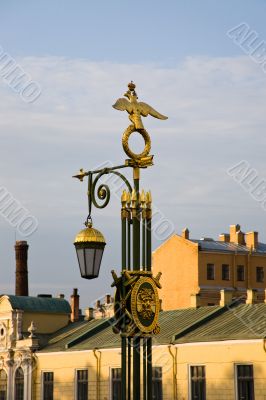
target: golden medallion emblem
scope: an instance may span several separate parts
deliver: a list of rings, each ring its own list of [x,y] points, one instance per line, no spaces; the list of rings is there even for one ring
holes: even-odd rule
[[[141,277],[136,283],[133,288],[131,296],[131,311],[134,323],[138,328],[141,332],[148,334],[153,332],[158,324],[158,320],[160,307],[158,292],[157,288],[152,278],[148,277]]]

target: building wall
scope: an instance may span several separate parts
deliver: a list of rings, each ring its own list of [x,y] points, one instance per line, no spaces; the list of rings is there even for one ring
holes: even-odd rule
[[[7,297],[4,296],[0,298],[0,301],[1,313],[7,312],[11,312],[12,311],[12,307]]]
[[[177,375],[176,379],[178,400],[189,400],[189,370],[190,365],[205,365],[206,375],[207,400],[235,400],[235,364],[240,363],[253,363],[254,373],[255,396],[256,400],[265,400],[266,394],[266,356],[262,340],[254,340],[252,341],[229,341],[210,343],[198,343],[177,345]],[[89,400],[97,400],[96,386],[96,360],[92,351],[86,351],[76,352],[48,353],[37,353],[38,362],[34,380],[34,400],[41,400],[41,371],[53,371],[55,379],[54,390],[54,400],[74,400],[75,385],[74,380],[76,369],[88,368],[89,382]],[[174,385],[173,376],[173,359],[170,354],[168,346],[154,347],[153,356],[153,365],[162,367],[163,375],[163,400],[175,400],[173,392]],[[110,385],[111,381],[111,368],[120,367],[120,349],[101,349],[101,355],[100,400],[107,400],[111,399]],[[175,354],[175,347],[171,345],[172,353]]]
[[[261,256],[251,255],[250,260],[250,284],[252,288],[258,288],[263,289],[266,287],[265,280],[266,282],[266,258],[265,256]],[[262,283],[260,283],[256,282],[256,267],[259,266],[264,267],[264,282]]]
[[[162,288],[159,293],[162,300],[162,306],[163,310],[170,310],[180,308],[184,308],[192,306],[191,294],[199,294],[195,302],[198,306],[212,304],[219,304],[220,300],[220,289],[231,288],[233,297],[245,297],[247,293],[247,289],[253,289],[258,290],[257,299],[258,302],[263,302],[265,297],[264,291],[266,287],[266,256],[251,254],[244,255],[242,254],[222,253],[198,251],[198,245],[178,235],[174,235],[153,253],[153,271],[155,275],[160,271],[162,274],[161,282]],[[207,280],[207,263],[215,264],[215,280]],[[230,269],[230,280],[222,280],[222,264],[228,264]],[[245,277],[244,281],[237,281],[237,265],[244,265]],[[256,282],[256,267],[264,267],[264,282]]]
[[[177,235],[174,235],[161,246],[153,252],[153,273],[155,276],[158,272],[162,272],[162,276],[161,280],[162,288],[159,292],[159,295],[162,300],[162,306],[163,310],[168,310],[180,308],[190,307],[190,293],[196,293],[198,290],[198,271],[197,267],[198,263],[198,246],[195,244]]]
[[[266,395],[266,355],[263,346],[263,341],[234,341],[200,344],[182,345],[178,347],[178,384],[180,396],[179,399],[189,399],[189,389],[188,378],[190,365],[205,365],[206,371],[206,377],[207,399],[214,400],[231,400],[235,399],[236,384],[235,377],[235,365],[238,363],[243,364],[252,363],[254,370],[254,376],[255,396],[256,400],[264,400]]]
[[[48,314],[49,313],[27,312],[23,312],[23,323],[22,328],[23,332],[27,332],[28,328],[33,320],[38,333],[46,334],[55,332],[60,329],[66,326],[69,322],[69,315],[67,314],[52,313]]]
[[[260,266],[265,268],[265,280],[266,278],[266,257],[262,256],[248,255],[231,254],[199,252],[199,284],[201,296],[201,300],[200,305],[207,305],[210,303],[219,304],[220,298],[220,289],[227,288],[233,289],[233,297],[246,296],[246,289],[252,288],[253,289],[258,290],[258,301],[264,301],[264,296],[265,282],[256,282],[256,267]],[[207,280],[207,263],[215,265],[215,280]],[[230,273],[230,280],[222,280],[222,264],[226,264],[229,265]],[[237,265],[244,265],[245,277],[244,281],[237,281]]]
[[[89,391],[88,395],[90,400],[97,400],[97,362],[93,350],[90,351],[81,351],[54,353],[49,353],[45,354],[41,353],[37,354],[37,359],[38,361],[36,366],[33,390],[34,395],[33,399],[40,400],[42,399],[41,392],[42,386],[41,377],[43,371],[54,371],[54,400],[75,400],[75,378],[76,370],[81,369],[88,369]],[[100,396],[99,400],[110,400],[110,368],[120,368],[120,349],[108,349],[106,350],[97,350],[96,353],[97,357],[100,357]]]
[[[260,266],[265,268],[265,277],[266,275],[266,257],[264,256],[232,254],[228,254],[209,252],[211,253],[203,252],[199,252],[199,285],[207,285],[213,282],[208,281],[206,275],[206,267],[209,262],[215,264],[215,280],[213,283],[218,286],[225,287],[232,287],[260,289],[265,289],[265,282],[260,283],[256,281],[256,267]],[[230,267],[230,280],[228,281],[222,280],[222,264],[228,264]],[[237,265],[243,265],[245,270],[245,281],[237,281]]]

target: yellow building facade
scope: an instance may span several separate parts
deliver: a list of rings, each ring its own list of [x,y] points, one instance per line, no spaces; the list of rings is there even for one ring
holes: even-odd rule
[[[266,277],[266,244],[258,242],[258,232],[243,233],[238,225],[230,225],[230,234],[221,234],[218,241],[208,238],[204,238],[197,240],[189,238],[189,232],[186,228],[180,236],[175,234],[153,252],[153,270],[155,274],[163,270],[161,296],[163,300],[162,304],[163,310],[168,310],[193,306],[218,305],[221,299],[219,294],[222,289],[226,289],[226,296],[232,299],[242,298],[244,300],[249,299],[250,302],[263,302],[265,298]]]
[[[196,240],[190,239],[188,230],[184,230],[181,236],[174,235],[153,253],[153,268],[155,273],[162,271],[162,310],[159,317],[161,332],[153,338],[153,400],[266,400],[266,313],[264,271],[266,267],[266,245],[259,243],[257,232],[243,233],[238,225],[231,225],[229,234],[220,235],[219,242],[208,238]],[[76,288],[73,292],[70,303],[61,295],[57,299],[45,294],[35,297],[28,296],[26,254],[27,242],[16,242],[17,275],[16,284],[16,295],[0,295],[0,400],[121,400],[121,361],[120,336],[113,333],[112,297],[107,295],[102,305],[98,300],[95,310],[87,309],[84,318],[79,311],[79,296]]]
[[[115,400],[119,399],[120,377],[120,336],[114,334],[112,328],[113,320],[105,318],[70,322],[71,310],[67,301],[63,299],[10,296],[0,296],[0,398],[4,400]],[[161,311],[160,318],[161,333],[153,339],[154,400],[194,399],[198,398],[216,400],[249,399],[264,400],[266,395],[266,304],[244,304],[237,302],[220,306],[193,307],[170,311]],[[43,316],[46,322],[45,326],[33,321],[29,327],[23,324],[25,315],[27,323],[33,317],[40,322]],[[55,321],[63,326],[52,333]],[[248,391],[250,397],[242,397],[242,390]]]

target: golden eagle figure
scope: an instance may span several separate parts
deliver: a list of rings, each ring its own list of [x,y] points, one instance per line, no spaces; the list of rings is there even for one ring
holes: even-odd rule
[[[138,97],[135,91],[135,85],[132,81],[128,86],[129,90],[123,95],[129,99],[121,98],[120,97],[112,107],[116,109],[122,111],[128,111],[130,121],[133,123],[136,130],[140,130],[144,129],[142,121],[141,116],[146,117],[149,115],[159,119],[164,120],[168,119],[168,117],[163,115],[158,112],[153,108],[147,104],[143,102],[137,102]]]

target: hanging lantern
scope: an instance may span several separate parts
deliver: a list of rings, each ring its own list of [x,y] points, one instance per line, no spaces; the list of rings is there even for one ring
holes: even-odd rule
[[[100,231],[92,227],[92,223],[88,223],[87,227],[79,232],[75,239],[74,244],[76,249],[79,265],[81,276],[86,279],[93,279],[98,277],[102,258],[104,249],[106,244],[104,237]]]

